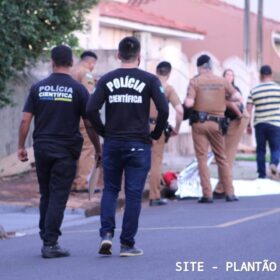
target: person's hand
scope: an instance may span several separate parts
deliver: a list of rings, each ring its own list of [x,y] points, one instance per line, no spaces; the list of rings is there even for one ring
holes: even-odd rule
[[[177,136],[179,133],[179,131],[174,128],[172,128],[172,130],[170,134],[171,137]]]
[[[248,135],[252,135],[252,127],[251,126],[247,126],[247,133]]]
[[[18,148],[18,153],[17,151],[18,159],[23,162],[28,161],[28,156],[27,152],[25,148]]]
[[[249,113],[245,110],[244,109],[243,116],[243,117],[248,118],[249,118]]]
[[[157,140],[152,139],[152,145],[155,145],[157,142]]]

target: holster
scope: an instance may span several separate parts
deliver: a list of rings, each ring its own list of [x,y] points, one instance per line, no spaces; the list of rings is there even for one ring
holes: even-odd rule
[[[208,114],[209,113],[205,112],[192,111],[192,113],[190,117],[190,126],[192,123],[196,123],[199,122],[204,123],[208,118]]]
[[[186,104],[182,104],[183,108],[183,120],[185,120],[190,119],[190,118],[192,114],[192,108],[188,108],[184,105]]]
[[[167,121],[166,126],[164,130],[165,139],[165,143],[167,143],[171,135],[171,133],[173,130],[172,126],[171,126]]]
[[[227,133],[230,121],[230,119],[228,118],[221,118],[221,120],[219,122],[219,127],[223,135],[226,135]]]
[[[209,115],[207,112],[203,112],[193,111],[191,116],[190,119],[190,125],[193,123],[199,123],[197,122],[203,123],[206,121],[213,121],[217,123],[218,123],[220,131],[221,131],[224,136],[227,132],[230,120],[229,118],[222,117]]]

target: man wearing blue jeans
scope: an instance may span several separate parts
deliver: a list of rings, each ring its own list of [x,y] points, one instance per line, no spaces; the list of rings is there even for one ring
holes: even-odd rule
[[[250,115],[252,116],[252,109],[255,105],[255,119],[254,117],[255,134],[257,146],[257,170],[259,178],[266,178],[266,169],[265,158],[267,141],[269,146],[271,156],[270,161],[270,171],[272,175],[276,175],[278,173],[277,168],[280,157],[280,86],[272,81],[272,71],[270,66],[265,65],[260,68],[260,79],[261,83],[252,89],[247,102],[247,108]],[[249,122],[248,133],[251,133],[251,127]]]
[[[135,236],[137,232],[141,205],[142,193],[151,163],[151,142],[157,140],[161,135],[168,117],[168,106],[160,80],[156,76],[137,68],[140,62],[140,42],[134,37],[126,37],[120,41],[118,49],[118,57],[121,61],[121,68],[117,69],[106,74],[99,80],[87,106],[87,115],[94,128],[104,139],[103,158],[104,180],[104,189],[101,204],[101,227],[100,231],[101,241],[99,253],[103,255],[111,255],[112,241],[115,228],[115,214],[118,194],[121,188],[122,175],[124,174],[126,203],[120,239],[121,245],[120,256],[135,256],[142,255],[143,251],[135,246]],[[149,112],[151,98],[154,102],[158,113],[156,125],[153,131],[149,133]],[[101,121],[99,111],[105,102],[105,126]]]

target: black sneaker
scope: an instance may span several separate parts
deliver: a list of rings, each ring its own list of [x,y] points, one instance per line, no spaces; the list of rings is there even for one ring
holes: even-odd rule
[[[98,253],[102,255],[112,255],[112,234],[110,233],[108,233],[103,237],[102,238],[99,251]]]
[[[45,245],[44,244],[41,250],[42,256],[44,258],[53,258],[66,257],[70,256],[70,252],[67,250],[62,248],[57,244],[49,246]]]
[[[167,200],[165,199],[159,198],[161,199],[156,199],[150,200],[149,205],[152,206],[160,206],[165,205],[167,204]]]
[[[143,250],[140,249],[134,246],[131,247],[126,245],[121,244],[120,255],[122,257],[128,257],[139,256],[144,254]]]

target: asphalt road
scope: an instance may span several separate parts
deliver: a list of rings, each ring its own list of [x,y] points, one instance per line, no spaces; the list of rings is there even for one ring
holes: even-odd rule
[[[194,200],[172,201],[167,206],[151,208],[144,204],[140,221],[140,226],[136,241],[138,246],[144,250],[144,256],[129,258],[119,258],[119,238],[122,212],[118,213],[117,229],[113,246],[113,255],[109,257],[102,257],[97,254],[100,240],[98,233],[99,223],[98,219],[88,219],[89,223],[65,228],[61,240],[61,245],[71,250],[71,257],[58,259],[41,259],[40,254],[41,243],[37,234],[32,234],[22,237],[0,241],[0,280],[24,279],[53,280],[93,280],[97,279],[132,280],[189,279],[200,280],[248,280],[280,280],[280,196],[276,196],[250,197],[244,197],[238,202],[230,203],[220,200],[210,205],[201,205]],[[263,264],[269,264],[270,271],[261,271],[269,268]],[[245,271],[254,267],[256,271]]]

